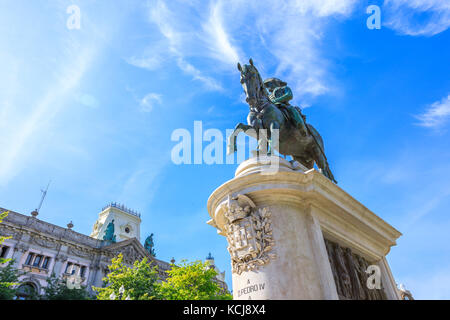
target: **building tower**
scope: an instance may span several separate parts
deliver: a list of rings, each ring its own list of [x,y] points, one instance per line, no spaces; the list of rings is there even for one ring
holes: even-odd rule
[[[128,208],[123,205],[113,202],[112,202],[105,206],[99,214],[99,216],[94,225],[93,230],[90,236],[94,238],[103,240],[107,226],[114,220],[114,233],[117,242],[123,241],[128,239],[135,238],[140,242],[140,225],[141,221],[139,213]]]
[[[214,269],[217,273],[217,274],[216,278],[222,282],[225,283],[225,271],[221,272],[220,271],[215,264],[215,262],[214,258],[210,252],[206,258],[205,262],[209,264],[209,268],[210,268]]]

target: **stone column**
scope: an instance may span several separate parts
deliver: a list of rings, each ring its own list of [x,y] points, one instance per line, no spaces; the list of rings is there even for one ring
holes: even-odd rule
[[[377,260],[383,258],[400,233],[370,212],[370,214],[355,205],[355,200],[313,168],[309,170],[297,163],[293,164],[279,157],[267,157],[263,158],[252,158],[242,163],[236,170],[235,178],[225,183],[213,192],[208,201],[208,210],[212,219],[207,223],[218,229],[218,233],[227,238],[232,267],[233,299],[339,299],[325,244],[323,239],[329,236],[351,246]],[[363,224],[370,229],[372,233],[360,228],[360,218],[345,220],[347,215],[354,213],[363,217]],[[366,232],[360,239],[358,232]],[[274,164],[279,168],[275,171]]]

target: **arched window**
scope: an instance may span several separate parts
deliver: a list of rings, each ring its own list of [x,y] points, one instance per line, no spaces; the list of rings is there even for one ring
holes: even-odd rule
[[[18,287],[16,294],[16,299],[21,300],[27,300],[31,299],[37,295],[37,290],[34,284],[32,283],[24,283]]]

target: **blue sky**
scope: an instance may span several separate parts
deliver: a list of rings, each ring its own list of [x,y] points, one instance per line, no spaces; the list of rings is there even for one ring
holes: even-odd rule
[[[450,299],[450,157],[449,141],[450,109],[450,7],[447,1],[426,0],[354,1],[350,0],[262,1],[113,1],[32,1],[17,0],[0,2],[0,206],[27,214],[39,204],[41,188],[53,180],[39,218],[64,227],[72,219],[76,231],[89,234],[101,208],[109,201],[118,201],[142,213],[141,241],[154,232],[157,257],[164,260],[203,259],[212,252],[220,269],[225,270],[231,287],[230,266],[225,239],[205,223],[209,218],[205,203],[214,189],[233,176],[237,165],[175,165],[171,160],[171,134],[177,127],[193,131],[194,120],[202,121],[204,130],[215,127],[224,133],[246,118],[248,107],[243,101],[236,62],[246,63],[251,56],[264,78],[275,76],[287,81],[293,90],[294,104],[302,106],[309,122],[315,126],[323,137],[331,169],[342,188],[404,234],[387,257],[395,278],[413,292],[415,298]],[[368,30],[366,7],[373,4],[381,7],[381,29]],[[80,7],[81,29],[67,29],[68,8],[72,3]]]

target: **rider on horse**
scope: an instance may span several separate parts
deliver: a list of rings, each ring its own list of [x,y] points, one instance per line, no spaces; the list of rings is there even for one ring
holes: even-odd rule
[[[286,110],[288,114],[290,119],[294,122],[295,127],[301,131],[303,135],[307,135],[307,130],[305,120],[305,116],[301,112],[299,108],[292,106],[289,102],[293,97],[292,91],[287,85],[287,83],[279,79],[275,78],[269,78],[264,81],[264,85],[268,91],[271,102],[275,104],[278,108]]]

